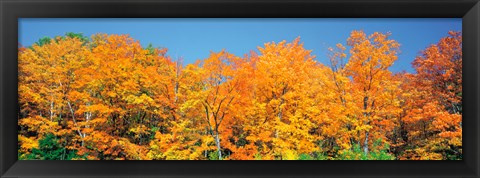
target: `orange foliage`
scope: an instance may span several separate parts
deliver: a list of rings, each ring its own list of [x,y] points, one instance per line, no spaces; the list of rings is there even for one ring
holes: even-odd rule
[[[74,159],[115,160],[191,160],[214,159],[234,160],[307,159],[359,159],[362,154],[372,160],[371,153],[385,152],[397,159],[462,159],[462,72],[461,32],[453,32],[425,50],[412,63],[416,73],[392,73],[389,69],[398,58],[400,44],[385,34],[377,32],[368,35],[361,31],[353,31],[346,41],[346,46],[340,44],[328,49],[328,65],[320,64],[309,50],[305,49],[299,38],[291,42],[270,42],[243,57],[238,57],[224,50],[210,53],[209,57],[192,64],[183,65],[182,59],[174,60],[169,57],[165,48],[142,47],[139,42],[126,35],[95,34],[87,40],[73,36],[60,37],[19,50],[19,152],[24,158],[38,148],[40,141],[51,132],[62,149],[76,150]],[[351,155],[359,146],[362,152],[357,155]]]

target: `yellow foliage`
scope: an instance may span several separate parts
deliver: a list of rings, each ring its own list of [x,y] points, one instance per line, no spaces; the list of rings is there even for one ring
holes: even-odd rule
[[[238,57],[224,50],[210,53],[208,57],[193,64],[184,65],[181,58],[173,59],[167,55],[167,48],[142,47],[140,42],[126,35],[95,34],[87,40],[69,36],[53,38],[50,42],[19,49],[19,138],[19,151],[26,154],[38,146],[38,140],[48,133],[54,133],[65,148],[78,151],[79,159],[137,160],[203,160],[207,159],[240,160],[252,159],[265,160],[281,159],[288,160],[299,159],[303,153],[311,155],[324,155],[330,159],[337,159],[339,155],[353,150],[355,144],[371,151],[385,150],[390,154],[399,155],[398,159],[436,160],[441,159],[462,159],[462,115],[461,32],[450,32],[448,36],[421,52],[412,64],[417,73],[394,73],[389,69],[398,59],[400,44],[392,38],[390,33],[375,32],[371,34],[356,30],[351,32],[345,44],[339,43],[328,49],[327,64],[322,64],[323,57],[318,58],[297,39],[291,41],[269,42],[243,57]],[[382,145],[374,145],[379,140]]]

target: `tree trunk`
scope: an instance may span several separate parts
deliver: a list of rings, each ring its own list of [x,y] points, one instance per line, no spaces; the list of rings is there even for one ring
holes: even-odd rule
[[[75,113],[72,107],[70,102],[68,100],[67,103],[71,113],[73,122],[74,122],[75,127],[78,127],[75,117],[75,116],[74,112]],[[77,132],[81,138],[82,140],[81,145],[83,148],[84,144],[84,139],[85,135],[83,134],[82,133],[79,129],[80,128],[75,129],[77,130]]]
[[[216,137],[215,139],[217,147],[218,154],[219,158],[219,160],[222,160],[221,148],[220,143],[218,130],[216,133]]]
[[[366,132],[364,144],[364,151],[365,155],[368,155],[369,150],[368,147],[368,139],[369,133],[367,130]]]
[[[50,121],[53,121],[54,109],[54,103],[52,100],[50,103]]]
[[[368,104],[368,100],[369,100],[368,96],[365,96],[364,99],[364,116],[367,120],[366,124],[370,123],[369,122],[369,114],[367,112]],[[369,154],[368,153],[368,140],[369,132],[367,131],[365,131],[365,136],[364,145],[363,147],[365,155]]]

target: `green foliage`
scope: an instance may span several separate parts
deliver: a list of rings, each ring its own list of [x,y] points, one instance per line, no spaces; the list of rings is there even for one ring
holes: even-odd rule
[[[317,153],[315,159],[318,160],[328,160],[328,155],[327,155],[324,153]]]
[[[303,153],[301,154],[300,154],[298,159],[301,160],[314,160],[314,158],[308,154]]]
[[[358,144],[354,144],[352,148],[352,149],[344,151],[340,153],[339,158],[341,160],[365,160],[366,158],[363,151],[361,150],[361,146]]]
[[[354,144],[352,148],[352,149],[341,152],[339,156],[339,160],[394,160],[395,156],[391,154],[388,153],[389,146],[390,145],[386,144],[383,145],[383,149],[380,147],[382,142],[380,139],[379,139],[374,142],[373,146],[373,150],[371,151],[366,155],[359,144]]]
[[[462,160],[463,158],[463,154],[459,154],[451,151],[446,151],[446,156],[447,160]]]
[[[209,160],[219,160],[219,156],[217,151],[210,151],[208,155]]]
[[[150,42],[147,47],[145,49],[149,51],[148,55],[149,54],[150,55],[154,55],[155,53],[155,47],[153,47],[153,46]]]
[[[442,153],[443,156],[445,160],[461,160],[463,159],[462,148],[457,146],[449,145],[447,144],[446,146],[437,150],[432,150],[435,152]]]
[[[89,41],[89,38],[83,35],[83,33],[79,33],[69,32],[65,34],[65,37],[73,38],[77,38],[81,40],[81,41],[85,43]]]
[[[40,38],[37,42],[35,42],[36,45],[41,46],[45,45],[46,44],[50,44],[52,39],[49,37],[42,37],[44,38]]]
[[[70,160],[75,158],[79,158],[83,157],[76,154],[77,150],[70,150],[65,148],[58,143],[58,139],[52,134],[50,133],[46,135],[45,136],[45,137],[39,140],[39,148],[33,148],[31,154],[26,155],[26,159],[29,160],[36,160],[34,159],[43,160]]]
[[[60,39],[65,40],[67,38],[77,38],[81,40],[85,45],[88,41],[89,43],[89,38],[83,35],[83,33],[79,33],[69,32],[65,34],[65,36],[60,37]],[[44,38],[40,38],[37,42],[35,42],[36,45],[41,46],[48,44],[50,44],[52,42],[52,38],[48,37],[42,37]]]
[[[153,140],[155,137],[156,132],[160,130],[160,128],[158,127],[150,127],[152,128],[148,131],[150,132],[149,140]]]
[[[393,160],[395,159],[394,155],[390,154],[385,150],[380,150],[382,151],[376,151],[369,153],[369,159],[374,160]]]

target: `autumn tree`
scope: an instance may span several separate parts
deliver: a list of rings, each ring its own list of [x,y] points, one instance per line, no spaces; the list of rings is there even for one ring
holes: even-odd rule
[[[80,38],[74,37],[58,37],[54,39],[43,38],[37,43],[19,53],[19,102],[21,106],[19,125],[23,126],[30,132],[36,132],[38,139],[48,133],[53,133],[57,136],[62,136],[61,144],[65,147],[71,146],[72,142],[80,142],[83,146],[85,134],[81,129],[80,119],[76,117],[75,111],[69,98],[68,94],[73,91],[71,86],[77,83],[77,78],[74,73],[75,70],[85,67],[90,56],[90,52],[88,48]],[[71,135],[74,139],[70,140],[64,139],[71,133],[75,133],[77,136]],[[25,137],[20,140],[25,140]]]
[[[357,108],[354,101],[352,90],[352,83],[345,67],[348,61],[346,50],[346,47],[339,43],[338,43],[335,48],[328,48],[329,69],[327,73],[328,77],[328,81],[331,81],[327,88],[333,97],[327,104],[329,107],[329,117],[334,118],[328,126],[324,128],[325,132],[325,137],[327,135],[326,144],[322,145],[324,147],[328,147],[329,152],[335,152],[334,147],[337,144],[340,150],[350,150],[355,143],[356,133],[354,126],[357,124],[353,118]]]
[[[405,75],[409,80],[403,83],[410,92],[405,94],[405,107],[403,107],[405,115],[402,119],[406,124],[407,139],[407,145],[414,147],[414,149],[406,151],[404,157],[411,159],[460,159],[462,152],[461,146],[462,138],[462,109],[461,105],[462,101],[462,37],[461,32],[448,32],[448,36],[443,38],[437,43],[426,48],[412,63],[416,73]]]
[[[197,105],[197,111],[203,113],[202,119],[203,119],[207,126],[206,130],[215,140],[217,148],[218,159],[222,160],[221,135],[221,129],[222,123],[231,118],[230,113],[232,109],[232,105],[238,97],[239,86],[239,82],[235,75],[237,69],[236,64],[237,57],[225,51],[222,51],[218,53],[211,53],[209,57],[203,61],[200,69],[199,67],[201,78],[202,88],[196,95],[191,102]]]
[[[380,138],[392,129],[393,125],[392,121],[398,111],[399,102],[396,98],[396,94],[399,82],[394,80],[388,68],[398,59],[398,53],[399,43],[389,38],[390,34],[384,34],[377,32],[367,36],[363,31],[353,31],[347,41],[347,45],[351,46],[349,59],[345,67],[347,75],[352,78],[352,92],[356,105],[357,111],[354,116],[356,120],[355,130],[361,135],[357,139],[363,138],[363,149],[365,154],[368,154],[370,141],[369,143],[369,138]]]
[[[325,100],[321,90],[326,88],[326,67],[316,62],[310,50],[305,50],[298,37],[291,44],[284,41],[277,43],[266,43],[264,47],[259,49],[260,52],[256,61],[254,78],[250,81],[253,82],[251,89],[252,105],[251,111],[245,116],[252,118],[247,120],[247,128],[251,134],[247,139],[257,145],[259,149],[259,153],[263,155],[262,159],[296,159],[301,154],[309,154],[319,149],[315,142],[319,139],[318,135],[312,134],[324,118],[322,112]]]

